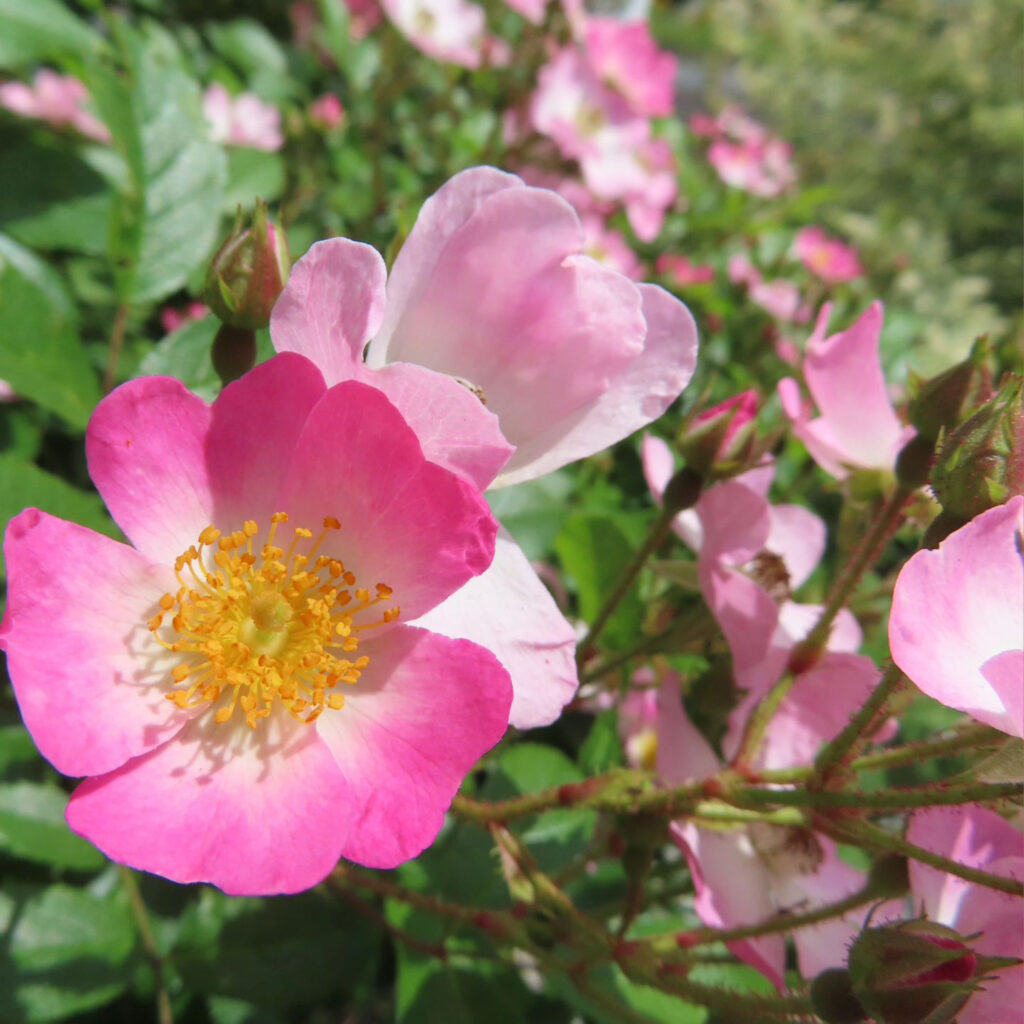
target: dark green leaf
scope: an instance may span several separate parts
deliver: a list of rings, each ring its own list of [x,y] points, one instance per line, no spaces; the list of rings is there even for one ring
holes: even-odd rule
[[[65,55],[95,52],[104,44],[100,37],[58,0],[0,0],[0,68],[19,68],[29,66],[43,60],[53,60]]]
[[[211,346],[220,324],[215,316],[207,316],[202,319],[188,323],[162,340],[145,356],[140,365],[140,374],[172,376],[180,380],[191,390],[208,399],[215,397],[220,388],[220,381],[211,361]]]
[[[37,762],[39,757],[38,752],[27,730],[22,725],[0,726],[0,777],[8,778],[12,767],[20,764]]]
[[[76,312],[58,275],[46,264],[7,236],[0,234],[0,308],[3,312],[3,328],[0,332],[0,378],[8,381],[19,394],[58,414],[74,426],[83,428],[99,396],[99,388],[87,354],[78,338]]]
[[[596,716],[585,741],[580,749],[579,756],[580,765],[587,774],[600,774],[614,767],[621,766],[624,762],[623,749],[618,730],[618,713],[610,708]]]
[[[397,1019],[401,1024],[436,1024],[439,1020],[449,1024],[479,1024],[482,1020],[492,1024],[525,1024],[527,1017],[524,1010],[525,992],[516,974],[507,967],[497,971],[478,968],[472,971],[431,961],[417,979],[418,984],[411,1000],[400,1007]],[[396,988],[403,988],[401,961]]]
[[[64,814],[68,799],[67,794],[56,786],[27,782],[0,785],[0,849],[14,856],[75,870],[96,870],[106,862],[97,849],[70,831],[65,821]]]

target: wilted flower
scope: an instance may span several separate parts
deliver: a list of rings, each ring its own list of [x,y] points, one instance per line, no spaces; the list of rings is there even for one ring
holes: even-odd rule
[[[69,825],[115,860],[183,882],[208,881],[233,894],[295,892],[320,882],[340,856],[374,867],[391,867],[415,855],[433,840],[463,775],[504,732],[512,693],[507,674],[490,651],[407,625],[488,567],[497,528],[480,496],[463,479],[426,460],[414,433],[380,391],[352,381],[328,389],[316,368],[300,356],[284,354],[224,389],[212,408],[170,378],[139,378],[103,399],[88,426],[87,453],[92,477],[130,546],[33,509],[24,510],[8,527],[5,548],[10,590],[0,637],[24,721],[43,754],[64,774],[88,777],[70,797]]]

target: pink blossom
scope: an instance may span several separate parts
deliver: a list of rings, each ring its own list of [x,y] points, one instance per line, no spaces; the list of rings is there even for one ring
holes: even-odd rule
[[[658,689],[654,671],[646,665],[635,673],[632,680],[633,685],[618,706],[618,728],[627,762],[630,766],[655,771],[657,760]],[[678,676],[671,674],[678,688]]]
[[[848,329],[825,338],[832,304],[823,305],[806,348],[804,379],[821,415],[812,419],[812,408],[803,402],[796,381],[788,377],[779,382],[779,393],[785,413],[792,422],[794,431],[820,466],[837,479],[845,478],[851,468],[892,470],[899,451],[914,432],[901,425],[891,405],[878,354],[883,315],[882,303],[874,302]]]
[[[673,54],[658,48],[650,34],[649,26],[646,20],[625,21],[607,17],[592,17],[587,20],[584,35],[587,60],[599,79],[625,97],[634,113],[647,117],[666,117],[672,114],[677,60]]]
[[[55,127],[69,126],[85,136],[104,143],[109,142],[111,137],[108,128],[86,109],[89,94],[82,82],[73,76],[64,76],[47,69],[40,69],[35,75],[31,86],[18,82],[8,82],[0,85],[0,105],[23,117],[43,120]]]
[[[756,266],[752,263],[747,255],[743,253],[737,253],[730,256],[727,266],[727,273],[730,283],[752,287],[762,282],[762,275]]]
[[[0,379],[0,403],[9,403],[17,400],[18,396],[14,389],[8,381]]]
[[[583,252],[602,265],[632,279],[639,280],[644,276],[644,270],[639,260],[620,232],[608,227],[601,218],[592,215],[580,217],[586,236]]]
[[[717,138],[709,147],[708,160],[723,181],[727,184],[763,198],[775,198],[796,182],[796,173],[792,161],[792,150],[788,143],[772,138],[760,142],[752,141],[735,142],[724,138]]]
[[[507,6],[531,22],[539,25],[543,20],[547,5],[549,0],[505,0]]]
[[[91,475],[130,546],[31,508],[19,514],[7,529],[8,604],[0,635],[22,715],[41,752],[64,774],[87,777],[70,798],[68,824],[117,861],[182,882],[207,881],[234,895],[294,892],[318,883],[340,857],[383,869],[413,857],[433,840],[463,776],[505,730],[511,697],[508,675],[489,650],[405,624],[431,610],[489,566],[497,527],[473,486],[425,458],[415,433],[381,392],[354,381],[329,387],[309,360],[286,353],[225,388],[211,408],[171,378],[139,378],[103,399],[90,421],[86,445]]]
[[[349,16],[349,34],[352,39],[358,40],[364,38],[383,22],[383,14],[379,0],[344,0]]]
[[[791,322],[806,322],[810,316],[810,310],[803,302],[799,288],[795,282],[784,279],[777,279],[770,281],[760,280],[750,286],[750,299],[778,320]]]
[[[888,630],[893,660],[923,692],[942,703],[965,712],[977,720],[1018,737],[1024,736],[1024,533],[1024,497],[1016,496],[1005,504],[987,510],[947,537],[936,550],[920,550],[905,564],[897,580]]]
[[[984,956],[1024,958],[1024,908],[1019,898],[964,880],[913,859],[909,860],[911,889],[916,906],[921,906],[930,919],[953,928],[965,936],[974,936],[969,945]],[[924,808],[913,814],[906,837],[912,843],[967,866],[1024,882],[1024,837],[998,814],[978,806]],[[993,980],[981,982],[981,988],[957,1014],[958,1024],[1004,1024],[1019,1017],[1024,968],[1021,964],[999,970]]]
[[[721,130],[718,120],[715,117],[699,112],[692,114],[689,120],[689,127],[692,133],[700,137],[715,138],[720,134]]]
[[[161,311],[160,316],[161,325],[165,333],[169,334],[194,321],[205,317],[209,310],[203,302],[197,301],[191,301],[184,307],[165,306]]]
[[[805,829],[764,824],[711,830],[685,820],[670,825],[671,836],[688,859],[696,891],[695,909],[702,922],[709,927],[728,929],[770,920],[789,909],[804,912],[853,894],[864,887],[865,875],[839,860],[833,842]],[[667,782],[677,784],[711,775],[721,769],[717,756],[689,719],[680,701],[678,679],[667,678],[658,695],[657,771]],[[861,928],[863,915],[856,912],[793,932],[801,971],[808,978],[827,968],[844,964],[848,944]],[[735,956],[764,974],[780,989],[784,983],[785,941],[778,933],[726,943]],[[817,713],[816,705],[834,702],[845,717],[856,708],[844,695],[823,701],[820,690],[809,705],[807,698],[780,711],[772,726],[786,728],[787,719],[799,721],[802,712]],[[840,721],[815,737],[818,746],[846,723]],[[789,759],[789,766],[797,764],[801,750]]]
[[[530,479],[605,447],[660,415],[692,375],[696,344],[695,328],[686,307],[657,287],[635,283],[580,254],[586,239],[576,214],[563,199],[489,167],[461,172],[425,203],[387,278],[383,259],[370,247],[339,238],[317,243],[295,267],[270,321],[276,349],[298,351],[314,360],[330,382],[358,378],[384,390],[417,431],[428,457],[486,488],[500,471],[498,485]],[[486,642],[511,672],[515,689],[512,722],[523,728],[552,721],[576,689],[575,636],[518,547],[502,535],[492,569],[432,614],[429,627]]]
[[[796,233],[794,244],[794,253],[807,269],[827,283],[842,283],[860,277],[863,273],[856,250],[827,234],[820,227],[806,227]]]
[[[203,100],[203,110],[210,127],[210,137],[217,142],[273,152],[279,150],[283,145],[280,111],[272,105],[265,103],[252,93],[242,93],[233,98],[220,83],[213,83],[206,90]]]
[[[485,36],[485,17],[482,8],[465,0],[379,0],[389,20],[414,46],[435,59],[473,69],[480,66]]]
[[[656,264],[656,270],[680,287],[688,287],[694,285],[709,283],[714,279],[714,268],[708,264],[696,264],[690,261],[685,255],[665,253],[658,257]]]
[[[309,111],[309,116],[312,123],[323,131],[331,131],[337,128],[343,123],[345,116],[343,105],[337,95],[330,93],[325,93],[312,102]]]

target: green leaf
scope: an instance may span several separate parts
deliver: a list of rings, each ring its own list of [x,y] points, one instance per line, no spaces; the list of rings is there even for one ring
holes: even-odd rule
[[[111,196],[107,183],[85,162],[58,145],[37,145],[25,141],[0,149],[0,181],[5,182],[0,194],[0,228],[24,244],[39,249],[66,250],[101,255],[106,253]]]
[[[99,51],[103,44],[103,39],[58,0],[0,0],[0,68],[21,68],[46,60],[55,60],[63,56]]]
[[[58,884],[42,890],[12,888],[0,898],[0,923],[4,924],[6,955],[0,958],[0,1020],[10,1024],[58,1020],[105,1004],[124,992],[132,979],[128,962],[136,942],[131,916],[117,891],[104,897]]]
[[[555,543],[555,548],[564,568],[576,583],[580,615],[590,623],[613,591],[634,553],[634,547],[621,521],[624,517],[601,513],[579,512],[569,516]],[[635,581],[610,619],[602,637],[602,642],[613,648],[621,648],[636,640],[642,625],[644,610]]]
[[[0,777],[10,778],[12,766],[28,763],[37,763],[39,758],[38,752],[27,730],[22,725],[0,726]]]
[[[77,335],[77,313],[60,279],[53,269],[10,238],[0,233],[0,308],[3,314],[3,328],[0,332],[0,378],[8,381],[17,393],[60,415],[75,427],[84,428],[99,396],[99,387],[87,354]]]
[[[112,134],[112,144],[125,161],[129,178],[113,204],[112,249],[118,293],[124,301],[140,304],[159,300],[181,287],[191,272],[207,258],[219,232],[227,165],[223,149],[208,139],[198,83],[184,70],[179,50],[172,37],[154,25],[134,33],[124,28],[123,60],[128,75],[94,62],[87,68],[87,81],[99,109]]]
[[[117,531],[106,513],[102,502],[98,495],[82,491],[61,479],[12,456],[0,455],[0,522],[6,522],[24,507],[36,507],[49,513],[112,536],[117,536]],[[4,575],[3,561],[0,557],[0,580]]]
[[[487,497],[494,514],[522,548],[531,560],[540,560],[549,557],[556,537],[561,529],[568,513],[566,501],[573,488],[573,477],[566,471],[557,471],[539,479],[489,492]]]
[[[183,917],[182,930],[173,954],[175,963],[189,987],[198,993],[243,1000],[265,1009],[322,1002],[352,990],[365,979],[375,976],[382,934],[364,918],[326,901],[320,894],[312,893],[263,900],[230,898],[212,890],[203,890],[197,904],[192,905]]]
[[[73,870],[92,870],[100,868],[106,859],[91,845],[70,831],[63,817],[69,796],[62,790],[51,785],[28,782],[0,784],[0,848],[14,856]]]
[[[271,202],[279,198],[285,186],[285,165],[278,154],[247,147],[233,147],[228,152],[228,183],[224,198],[224,211],[233,214],[240,204],[243,208],[250,208],[258,198]]]
[[[214,398],[222,386],[212,363],[211,354],[212,344],[221,322],[214,316],[207,316],[183,326],[166,337],[143,358],[139,368],[142,375],[161,375],[172,376],[183,382],[188,388],[206,399]]]
[[[478,1024],[482,1020],[492,1024],[524,1024],[528,1019],[525,1012],[525,992],[516,974],[509,968],[494,969],[476,968],[471,971],[429,961],[427,970],[421,971],[413,998],[396,1014],[399,1024],[436,1024],[439,1020],[449,1024]],[[400,959],[396,989],[403,988],[402,963]]]
[[[624,763],[623,747],[618,730],[618,713],[613,709],[608,709],[596,716],[589,732],[579,751],[579,762],[585,773],[592,775],[600,774]]]

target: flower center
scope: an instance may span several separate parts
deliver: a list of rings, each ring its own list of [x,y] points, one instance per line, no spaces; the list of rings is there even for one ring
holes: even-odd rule
[[[342,709],[345,695],[335,690],[341,683],[356,684],[370,660],[366,655],[350,658],[359,649],[359,632],[396,620],[401,612],[397,606],[386,608],[378,620],[353,622],[360,612],[390,600],[393,591],[385,583],[377,583],[374,592],[360,586],[341,561],[317,552],[329,532],[341,529],[338,519],[326,517],[319,537],[299,526],[287,550],[277,545],[278,528],[289,521],[286,512],[273,514],[266,542],[257,549],[258,524],[251,520],[229,535],[209,525],[199,535],[198,542],[177,558],[174,569],[180,589],[160,597],[160,611],[148,621],[148,628],[160,646],[183,657],[170,673],[178,686],[165,696],[182,709],[216,704],[215,722],[226,723],[239,707],[251,729],[271,713],[276,700],[302,723],[312,723],[327,709]]]

